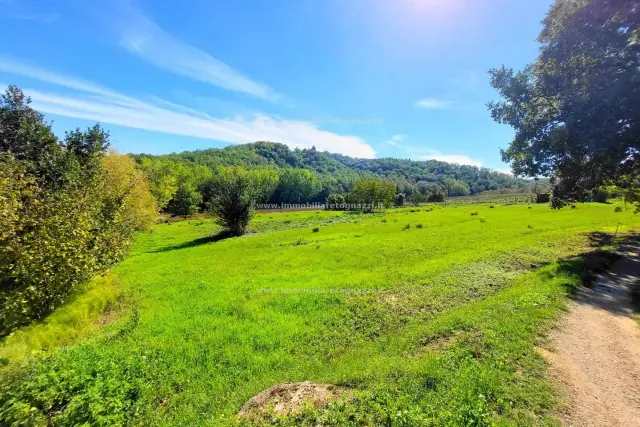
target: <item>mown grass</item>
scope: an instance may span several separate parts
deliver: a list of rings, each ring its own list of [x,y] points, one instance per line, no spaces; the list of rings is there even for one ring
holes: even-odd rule
[[[235,413],[249,397],[273,385],[293,380],[338,384],[353,389],[353,399],[321,409],[308,408],[296,417],[255,419],[244,423],[364,425],[554,425],[554,391],[544,377],[544,363],[533,347],[561,310],[568,292],[581,281],[579,270],[566,268],[563,261],[588,250],[590,232],[628,231],[640,224],[640,220],[629,211],[615,213],[612,205],[587,204],[556,212],[545,206],[468,206],[404,208],[367,216],[333,211],[259,214],[251,227],[259,233],[220,241],[210,237],[216,231],[210,220],[193,220],[159,226],[154,233],[140,236],[131,256],[114,271],[136,305],[116,322],[74,345],[37,353],[22,361],[8,359],[0,389],[0,419],[4,425],[13,422],[71,424],[226,425],[236,422]]]

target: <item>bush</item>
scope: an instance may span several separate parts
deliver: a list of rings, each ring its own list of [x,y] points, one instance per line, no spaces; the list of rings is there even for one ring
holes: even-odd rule
[[[263,169],[258,169],[249,171],[242,168],[223,167],[218,169],[208,186],[211,190],[210,210],[216,218],[216,222],[224,228],[226,232],[233,236],[239,236],[244,234],[247,226],[255,211],[255,205],[260,201],[268,199],[274,191],[279,178],[275,172]]]
[[[422,229],[423,228],[423,224],[421,223],[417,223],[415,227],[419,229]]]
[[[602,187],[598,189],[595,197],[595,201],[599,203],[606,203],[609,197],[609,193],[606,189]]]
[[[29,107],[29,101],[18,88],[10,87],[2,98],[0,105],[0,234],[0,337],[20,326],[43,317],[65,302],[71,293],[81,288],[93,276],[124,258],[135,231],[150,227],[157,214],[145,177],[135,169],[132,159],[114,154],[106,155],[110,136],[97,125],[84,131],[67,132],[64,143],[59,142],[40,114]],[[36,145],[39,149],[25,152],[23,147]],[[22,128],[34,130],[34,134],[22,132]],[[21,126],[13,126],[17,120]]]
[[[614,208],[614,212],[618,213],[623,211],[623,208],[621,206],[617,206]]]
[[[474,211],[470,212],[470,215],[473,216],[478,216],[478,211]]]
[[[312,230],[313,233],[319,232],[320,228],[318,227],[314,227]]]
[[[393,200],[394,206],[399,207],[403,206],[406,199],[406,197],[404,193],[399,193],[395,195]]]
[[[327,210],[346,210],[346,200],[344,194],[331,194],[327,197],[325,206]]]
[[[372,179],[362,179],[357,181],[349,195],[350,202],[362,206],[362,210],[368,212],[384,207],[390,206],[395,194],[395,184],[389,180],[370,178]]]

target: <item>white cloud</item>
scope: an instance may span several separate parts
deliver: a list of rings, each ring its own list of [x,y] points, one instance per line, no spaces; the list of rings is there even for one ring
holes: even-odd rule
[[[422,147],[408,146],[404,148],[409,154],[410,158],[417,160],[436,160],[450,163],[454,163],[464,165],[469,165],[479,167],[483,165],[483,161],[475,160],[466,155],[460,154],[446,154],[436,150]]]
[[[402,147],[401,141],[402,143],[405,139],[405,135],[401,134],[395,134],[397,135],[393,135],[387,142],[388,144],[398,148]]]
[[[375,150],[361,138],[356,136],[337,134],[319,129],[309,122],[283,119],[254,112],[251,117],[216,118],[199,111],[154,97],[148,102],[121,94],[93,83],[42,70],[23,64],[0,59],[0,70],[29,77],[74,90],[72,95],[26,89],[23,91],[32,98],[34,108],[47,113],[172,134],[188,136],[232,143],[244,143],[262,140],[281,142],[293,148],[309,148],[315,145],[317,149],[356,157],[371,158],[375,157]]]
[[[451,154],[433,153],[435,154],[424,155],[423,158],[425,160],[431,159],[450,163],[454,163],[464,165],[469,165],[479,167],[481,167],[483,163],[480,161],[471,159],[471,158],[465,155],[455,154]]]
[[[436,98],[424,98],[415,102],[414,105],[416,108],[431,109],[446,109],[451,107],[453,103],[450,101],[441,100]]]
[[[511,168],[505,168],[503,169],[495,169],[496,172],[499,172],[504,174],[513,176],[513,172],[512,172]]]
[[[161,27],[132,6],[123,4],[119,14],[112,22],[118,34],[119,42],[125,49],[157,67],[232,91],[244,93],[259,98],[271,101],[278,101],[281,97],[268,86],[250,79],[221,61],[213,57],[207,53],[175,38],[165,31]]]

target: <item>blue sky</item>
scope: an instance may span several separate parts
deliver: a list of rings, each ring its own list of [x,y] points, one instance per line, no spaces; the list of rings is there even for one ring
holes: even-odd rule
[[[551,0],[269,0],[189,0],[181,2],[158,0],[0,0],[0,85],[17,84],[31,96],[35,107],[46,114],[58,134],[99,121],[111,132],[113,145],[121,152],[169,153],[263,140],[282,142],[292,147],[311,147],[358,157],[394,157],[421,160],[431,158],[498,169],[508,168],[500,161],[499,148],[506,147],[512,136],[511,128],[493,122],[484,104],[497,96],[488,83],[487,69],[504,64],[517,69],[534,60],[537,53],[536,37]]]

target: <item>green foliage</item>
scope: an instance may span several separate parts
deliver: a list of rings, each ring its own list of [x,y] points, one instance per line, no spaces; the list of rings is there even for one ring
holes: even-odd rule
[[[602,187],[599,187],[597,191],[595,198],[595,201],[599,203],[606,203],[610,195],[606,188]]]
[[[278,176],[274,171],[266,170],[250,170],[234,167],[220,167],[207,185],[212,193],[209,202],[209,208],[217,219],[217,223],[233,236],[239,236],[245,233],[248,224],[255,211],[255,204],[266,199],[274,192],[278,182]]]
[[[80,288],[94,275],[122,259],[136,230],[147,228],[154,215],[153,201],[149,195],[144,176],[136,170],[131,159],[121,156],[104,154],[108,144],[108,134],[97,125],[84,131],[77,130],[67,133],[65,141],[59,144],[40,114],[29,108],[29,101],[16,87],[9,87],[0,104],[0,131],[4,136],[4,152],[0,153],[0,231],[0,335],[6,335],[17,327],[44,316],[66,301],[69,295]],[[25,143],[27,149],[22,151],[14,144]],[[42,139],[39,141],[22,141],[24,137]]]
[[[300,203],[312,200],[322,189],[322,184],[316,174],[306,169],[283,168],[278,171],[279,180],[278,185],[271,199],[272,203]]]
[[[544,21],[544,25],[538,39],[541,45],[537,61],[518,73],[504,67],[491,70],[491,84],[500,93],[502,101],[488,103],[492,116],[498,122],[512,125],[516,134],[508,149],[502,152],[503,160],[511,163],[515,174],[551,176],[555,182],[554,198],[572,201],[581,201],[594,196],[598,186],[609,181],[618,182],[626,176],[636,177],[638,173],[637,162],[640,118],[640,58],[637,53],[640,18],[637,12],[637,2],[632,0],[613,0],[591,1],[556,0]],[[558,201],[552,201],[552,206],[557,207],[562,204]]]
[[[326,206],[328,210],[346,210],[346,200],[345,195],[341,194],[330,194],[326,200]]]
[[[177,190],[168,206],[168,211],[177,216],[181,216],[185,218],[198,212],[198,206],[202,201],[202,197],[200,193],[194,189],[187,188],[185,185],[179,185]]]
[[[404,193],[399,193],[395,195],[393,201],[394,206],[399,207],[404,206],[405,201],[406,197]]]
[[[444,183],[446,179],[456,180],[461,184],[452,190],[456,194],[479,193],[484,191],[504,189],[528,189],[529,182],[487,169],[435,161],[417,161],[394,159],[359,159],[313,150],[291,150],[283,144],[268,142],[257,142],[227,147],[223,149],[212,149],[158,156],[143,154],[133,156],[142,170],[149,175],[152,191],[158,200],[158,205],[163,209],[174,195],[181,176],[201,176],[206,169],[209,176],[204,179],[195,178],[194,188],[200,188],[205,202],[208,197],[202,186],[219,166],[237,166],[249,169],[271,169],[285,174],[279,191],[275,192],[269,203],[291,203],[317,201],[324,202],[329,194],[347,194],[359,178],[383,178],[394,182],[398,193],[403,193],[408,197],[422,191],[424,195],[424,186],[439,186],[437,201],[444,201]],[[310,174],[300,171],[308,170]]]
[[[363,205],[365,211],[370,211],[390,206],[395,194],[395,185],[390,181],[379,179],[361,179],[356,182],[353,189],[349,194],[348,199],[351,204]]]

